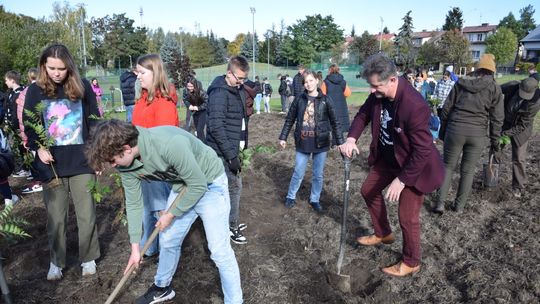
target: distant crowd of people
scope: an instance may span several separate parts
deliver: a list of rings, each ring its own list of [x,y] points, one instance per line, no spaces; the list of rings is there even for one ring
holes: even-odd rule
[[[171,284],[180,259],[182,242],[197,218],[202,220],[212,259],[219,271],[225,303],[243,303],[239,268],[231,243],[246,245],[245,224],[240,219],[242,184],[242,151],[248,147],[250,115],[263,112],[270,113],[270,99],[274,91],[267,78],[249,80],[249,63],[242,55],[230,58],[225,74],[215,78],[206,91],[194,73],[185,81],[180,104],[176,88],[169,81],[165,67],[159,55],[150,54],[139,57],[134,68],[120,75],[120,86],[126,111],[126,120],[100,119],[105,113],[101,100],[103,93],[96,78],[90,82],[80,76],[71,54],[63,44],[52,44],[42,52],[37,67],[28,71],[29,86],[20,86],[20,73],[9,71],[4,78],[10,90],[0,112],[5,132],[1,134],[0,190],[6,205],[15,205],[19,199],[10,189],[8,176],[32,179],[21,193],[42,192],[47,211],[47,231],[50,253],[48,280],[59,280],[66,265],[66,235],[68,204],[73,202],[77,219],[82,276],[96,274],[96,261],[101,255],[97,232],[95,203],[86,186],[110,165],[120,173],[125,194],[130,253],[125,273],[139,266],[142,260],[157,258],[158,264],[153,284],[135,303],[156,303],[170,300],[176,296]],[[371,168],[360,189],[373,223],[374,234],[356,238],[359,245],[393,244],[395,238],[388,220],[386,203],[399,203],[398,215],[403,237],[403,255],[399,262],[381,270],[389,275],[404,276],[421,271],[420,212],[426,194],[438,190],[433,212],[444,213],[454,170],[461,158],[460,179],[455,200],[449,207],[459,213],[466,207],[476,166],[486,146],[497,161],[502,163],[503,136],[509,137],[512,149],[512,191],[517,198],[521,197],[527,182],[525,167],[528,140],[532,136],[534,119],[540,108],[539,76],[533,68],[528,78],[499,85],[495,81],[496,64],[493,54],[483,54],[476,70],[469,75],[458,78],[450,67],[437,82],[432,71],[408,70],[400,76],[393,61],[383,54],[375,54],[365,61],[362,75],[369,85],[369,96],[351,121],[347,99],[352,93],[337,64],[331,64],[326,77],[299,64],[296,76],[278,75],[283,126],[278,139],[279,146],[285,150],[289,133],[294,133],[295,162],[287,193],[283,200],[285,208],[293,208],[310,159],[312,163],[310,206],[318,214],[324,213],[326,203],[320,200],[324,182],[324,169],[328,151],[334,146],[347,158],[360,153],[356,142],[369,124],[371,141],[366,159]],[[185,124],[180,125],[178,106],[183,102],[186,108]],[[436,146],[437,140],[443,141],[442,158]],[[158,238],[152,239],[153,229],[159,229]],[[24,155],[32,155],[33,162],[25,161]]]

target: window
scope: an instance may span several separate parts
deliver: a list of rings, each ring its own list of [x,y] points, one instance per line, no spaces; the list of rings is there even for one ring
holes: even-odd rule
[[[471,51],[472,58],[473,60],[475,59],[479,59],[480,57],[480,51]]]
[[[480,33],[481,34],[477,34],[477,41],[483,41],[483,35]]]

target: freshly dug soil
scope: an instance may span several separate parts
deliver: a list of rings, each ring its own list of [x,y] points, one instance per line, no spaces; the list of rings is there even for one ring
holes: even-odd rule
[[[347,247],[342,272],[351,276],[352,294],[344,294],[329,283],[326,274],[335,273],[339,246],[343,189],[343,162],[337,150],[330,151],[326,162],[324,188],[321,199],[325,214],[316,215],[308,205],[311,180],[310,166],[298,195],[296,207],[289,210],[283,204],[294,165],[294,145],[291,133],[286,150],[279,150],[277,143],[284,115],[272,114],[252,115],[249,126],[251,148],[259,145],[276,148],[274,153],[262,151],[252,156],[250,167],[243,171],[244,186],[241,203],[241,221],[248,225],[244,233],[248,239],[247,245],[233,245],[240,268],[245,303],[538,303],[540,298],[540,207],[538,195],[540,189],[539,168],[540,145],[538,136],[531,140],[528,160],[529,184],[521,198],[515,199],[509,190],[511,186],[510,151],[505,151],[506,163],[501,166],[499,187],[486,189],[482,185],[482,164],[478,163],[472,192],[463,214],[447,211],[441,217],[428,212],[435,195],[426,195],[425,206],[421,212],[423,257],[421,273],[405,278],[391,278],[381,273],[380,268],[400,261],[402,239],[398,221],[396,204],[388,204],[389,217],[398,239],[394,244],[374,247],[359,247],[355,245],[355,237],[373,232],[371,222],[359,189],[368,171],[367,160],[368,146],[371,139],[366,131],[359,144],[361,153],[351,165],[351,196],[348,221]],[[101,258],[97,261],[98,275],[82,278],[77,253],[78,243],[75,215],[71,207],[68,228],[68,260],[63,279],[52,283],[46,280],[49,262],[45,207],[40,193],[25,196],[24,201],[15,207],[15,214],[24,218],[31,224],[25,230],[33,237],[2,248],[4,270],[15,303],[104,303],[122,276],[130,251],[126,226],[112,223],[120,208],[118,191],[97,205]],[[218,271],[210,258],[201,221],[196,221],[183,245],[181,260],[172,284],[177,295],[171,303],[223,303]],[[152,284],[156,268],[155,261],[147,261],[117,296],[117,303],[131,303]],[[16,193],[24,186],[21,179],[12,181]],[[453,184],[455,189],[459,177],[456,171]],[[448,197],[453,198],[456,193],[453,189]],[[349,112],[355,114],[357,107]]]

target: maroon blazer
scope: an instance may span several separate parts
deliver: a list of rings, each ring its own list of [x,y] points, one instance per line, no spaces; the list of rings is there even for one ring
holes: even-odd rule
[[[406,185],[412,187],[424,193],[429,193],[439,188],[444,180],[444,166],[440,155],[433,142],[433,137],[429,130],[430,109],[419,92],[414,89],[405,79],[398,77],[398,85],[394,103],[394,128],[393,132],[394,152],[395,157],[401,169],[398,178]],[[380,129],[380,119],[382,104],[380,99],[376,98],[374,94],[370,94],[364,105],[360,108],[353,121],[349,130],[348,137],[352,137],[358,140],[368,123],[371,123],[372,140],[368,160],[369,165],[372,165],[381,157],[378,150],[378,141]]]

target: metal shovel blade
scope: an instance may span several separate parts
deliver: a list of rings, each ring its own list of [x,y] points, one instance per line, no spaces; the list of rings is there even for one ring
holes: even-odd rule
[[[344,293],[351,293],[350,275],[346,275],[329,272],[327,275],[328,280],[331,285],[335,288],[339,290]]]

